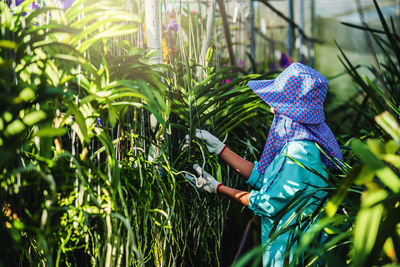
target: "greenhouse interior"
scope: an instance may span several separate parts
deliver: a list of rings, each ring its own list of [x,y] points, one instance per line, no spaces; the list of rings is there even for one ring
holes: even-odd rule
[[[400,0],[54,0],[2,0],[0,4],[0,197],[1,203],[0,266],[375,266],[400,266]]]

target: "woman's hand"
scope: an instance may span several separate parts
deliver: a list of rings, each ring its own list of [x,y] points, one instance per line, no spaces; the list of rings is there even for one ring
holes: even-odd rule
[[[248,161],[244,159],[235,153],[231,150],[222,142],[216,137],[207,131],[205,130],[196,129],[195,136],[199,139],[203,140],[206,144],[207,148],[210,153],[216,153],[238,173],[244,177],[249,178],[254,167],[254,163]]]
[[[197,173],[198,173],[199,177],[195,177],[191,175],[187,174],[185,176],[186,180],[187,180],[197,188],[204,191],[211,193],[219,193],[224,194],[241,203],[246,206],[250,205],[249,204],[249,197],[250,193],[246,191],[243,191],[228,187],[219,182],[211,175],[203,170],[198,164],[194,164],[193,167]]]
[[[198,164],[194,164],[193,167],[197,173],[198,173],[199,177],[194,177],[191,175],[187,174],[186,173],[185,178],[197,188],[210,193],[217,193],[218,187],[223,184],[219,182],[213,177],[213,176],[203,170]]]
[[[195,134],[196,138],[197,138],[204,141],[206,144],[207,148],[210,153],[214,153],[218,155],[220,155],[223,151],[225,148],[227,146],[216,137],[207,131],[205,130],[196,129]]]

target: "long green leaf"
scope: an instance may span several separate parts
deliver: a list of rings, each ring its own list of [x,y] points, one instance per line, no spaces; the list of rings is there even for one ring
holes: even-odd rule
[[[400,127],[397,122],[392,116],[389,112],[385,112],[381,114],[376,116],[375,119],[378,124],[379,125],[393,138],[395,142],[400,143]]]
[[[393,192],[398,193],[400,192],[400,178],[386,165],[376,156],[368,149],[368,147],[359,140],[354,140],[351,145],[356,155],[360,158],[362,162],[368,166],[388,188],[390,188]]]
[[[101,33],[95,35],[90,38],[82,43],[78,50],[82,53],[85,51],[96,42],[101,39],[105,38],[109,38],[121,36],[126,35],[133,33],[135,33],[137,30],[136,26],[132,25],[117,25],[112,27]]]
[[[86,124],[85,119],[79,109],[75,104],[70,101],[66,99],[64,99],[64,101],[68,107],[70,112],[74,115],[74,118],[82,134],[81,139],[82,145],[83,143],[87,143],[91,140],[90,139],[88,135],[88,130]]]
[[[362,198],[362,209],[358,212],[354,232],[354,256],[352,264],[354,266],[363,266],[366,262],[367,258],[369,255],[374,245],[376,240],[379,227],[383,215],[384,209],[383,204],[375,204],[385,199],[388,195],[385,190],[378,190],[374,191],[369,191],[365,193]]]

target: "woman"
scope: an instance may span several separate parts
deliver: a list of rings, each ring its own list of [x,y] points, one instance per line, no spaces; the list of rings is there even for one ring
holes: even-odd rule
[[[313,69],[300,63],[293,63],[273,80],[249,81],[248,86],[271,107],[271,111],[274,115],[274,119],[270,128],[266,144],[259,162],[250,162],[237,155],[217,138],[205,130],[196,130],[196,137],[205,141],[209,152],[217,154],[241,175],[248,178],[247,182],[256,189],[249,192],[228,187],[217,181],[210,175],[202,170],[200,166],[194,165],[195,170],[201,176],[197,178],[186,175],[187,179],[195,183],[197,187],[209,192],[225,194],[253,210],[255,214],[261,217],[262,242],[265,246],[263,261],[263,266],[283,266],[285,252],[290,232],[283,234],[272,240],[268,240],[277,215],[297,194],[304,193],[317,187],[325,187],[326,183],[317,175],[303,167],[300,164],[327,177],[326,166],[334,167],[343,159],[337,143],[331,131],[324,121],[323,103],[328,89],[328,82],[322,75]],[[292,216],[294,209],[283,216],[279,222],[278,229]],[[306,213],[312,212],[317,206],[314,198],[314,204],[307,207]],[[317,147],[316,142],[330,158],[323,155]],[[314,195],[317,200],[325,195],[321,192]]]

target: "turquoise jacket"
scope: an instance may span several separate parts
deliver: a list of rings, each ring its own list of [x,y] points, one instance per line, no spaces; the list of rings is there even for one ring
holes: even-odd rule
[[[284,256],[289,238],[289,232],[284,233],[273,240],[269,240],[269,236],[276,219],[278,213],[295,197],[296,193],[304,193],[317,187],[324,187],[327,185],[322,178],[300,166],[284,154],[289,156],[304,165],[315,170],[326,177],[325,165],[321,159],[320,152],[314,142],[305,140],[288,142],[267,168],[264,175],[259,174],[257,170],[258,162],[256,162],[250,177],[247,182],[257,190],[250,191],[249,202],[249,207],[256,215],[261,217],[261,241],[266,247],[263,256],[263,266],[283,266]],[[281,229],[282,227],[294,213],[294,208],[289,213],[285,214],[280,221],[277,230]],[[312,199],[305,213],[313,212],[317,206],[315,199]],[[314,195],[317,198],[321,198],[326,195],[321,191]]]

